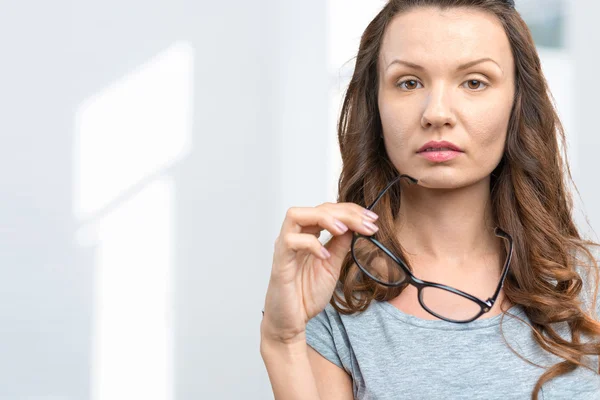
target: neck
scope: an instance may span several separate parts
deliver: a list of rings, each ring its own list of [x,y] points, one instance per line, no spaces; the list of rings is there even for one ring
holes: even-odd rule
[[[494,231],[495,226],[491,204],[488,178],[469,186],[456,189],[434,189],[413,185],[402,186],[401,195],[401,202],[399,216],[397,220],[398,237],[403,247],[410,255],[433,264],[442,264],[448,267],[469,265],[478,259],[496,257],[500,254],[502,239],[495,236]]]

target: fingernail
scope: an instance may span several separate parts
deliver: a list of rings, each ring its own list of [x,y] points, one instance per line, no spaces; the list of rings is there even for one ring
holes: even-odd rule
[[[365,208],[364,214],[373,220],[374,220],[378,219],[378,215],[370,210],[366,209]]]
[[[335,221],[334,219],[334,224],[343,232],[345,232],[349,229],[348,228],[345,224],[340,221],[336,219]]]
[[[379,228],[376,225],[369,221],[365,220],[363,220],[363,223],[369,230],[374,232],[378,231]]]
[[[330,253],[328,251],[324,246],[323,248],[322,246],[321,251],[323,254],[325,258],[329,258],[330,257]]]

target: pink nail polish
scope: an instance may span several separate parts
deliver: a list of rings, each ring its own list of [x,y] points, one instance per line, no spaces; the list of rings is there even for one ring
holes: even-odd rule
[[[371,231],[374,232],[378,231],[378,227],[376,225],[369,221],[363,220],[363,224]]]
[[[346,232],[348,229],[348,228],[345,224],[338,220],[335,220],[334,223],[342,232]]]
[[[373,220],[374,220],[378,219],[378,215],[370,210],[365,209],[364,214]]]

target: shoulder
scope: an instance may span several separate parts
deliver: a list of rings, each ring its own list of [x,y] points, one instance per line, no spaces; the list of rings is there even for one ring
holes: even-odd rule
[[[327,333],[332,334],[340,328],[343,324],[340,313],[329,303],[328,303],[325,308],[318,314],[308,321],[308,328],[317,332],[325,330]]]
[[[346,336],[346,325],[348,325],[349,321],[354,319],[362,313],[347,314],[341,313],[330,303],[328,303],[325,308],[308,322],[309,326],[314,330],[322,332],[325,331],[333,336]]]
[[[341,316],[338,312],[332,305],[328,303],[324,310],[323,310],[308,321],[305,332],[307,344],[327,359],[336,365],[349,371],[349,366],[348,362],[349,356],[349,352],[348,337]]]
[[[306,328],[306,336],[307,344],[331,361],[340,366],[345,368],[349,372],[351,369],[351,360],[356,342],[356,338],[364,336],[364,332],[373,325],[373,317],[369,315],[377,312],[374,299],[365,311],[350,314],[340,313],[334,306],[329,303],[321,312],[308,321]]]

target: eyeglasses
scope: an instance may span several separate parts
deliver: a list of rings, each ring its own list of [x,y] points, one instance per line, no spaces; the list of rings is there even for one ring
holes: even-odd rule
[[[489,312],[495,303],[506,278],[513,251],[513,241],[511,236],[498,227],[494,231],[495,235],[506,240],[509,248],[499,283],[493,296],[484,301],[474,296],[449,286],[437,283],[422,280],[414,276],[403,261],[382,244],[377,238],[378,233],[370,236],[366,236],[355,232],[352,239],[351,251],[354,261],[363,273],[371,279],[380,284],[389,287],[397,287],[409,284],[413,285],[418,291],[418,299],[421,306],[433,316],[446,321],[456,323],[468,323],[478,318],[485,313]],[[411,184],[416,184],[418,181],[408,175],[404,174],[393,179],[368,208],[372,210],[387,191],[402,178],[407,178]]]

